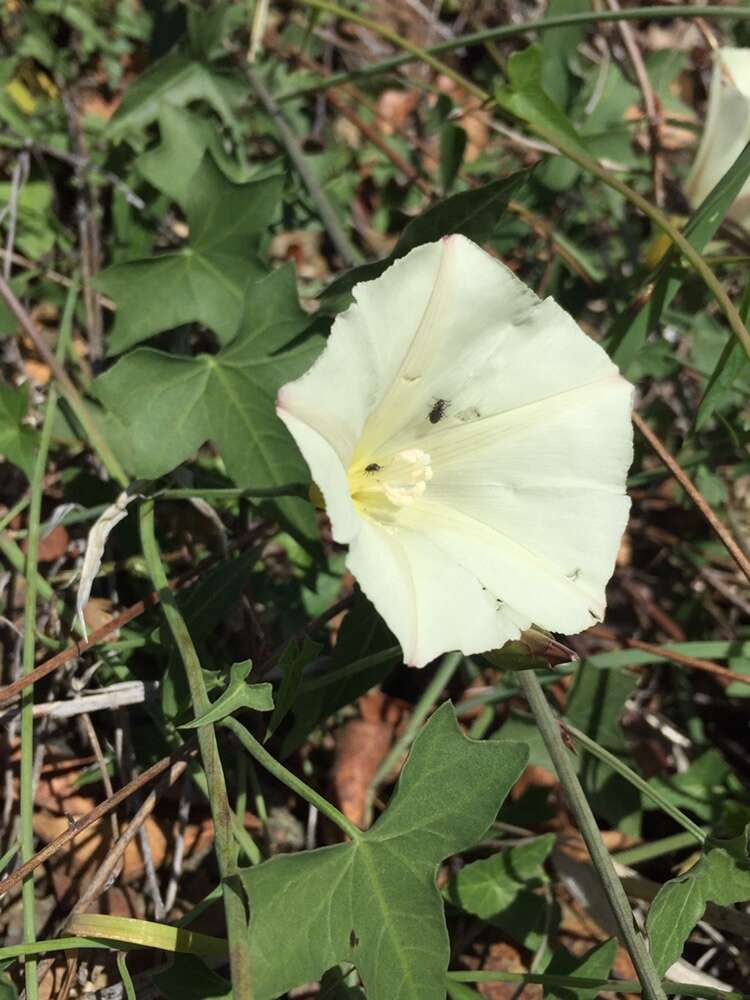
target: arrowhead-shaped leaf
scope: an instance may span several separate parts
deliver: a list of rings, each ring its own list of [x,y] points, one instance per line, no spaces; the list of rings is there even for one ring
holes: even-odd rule
[[[573,978],[606,980],[609,976],[617,951],[617,939],[612,938],[591,949],[581,957],[573,955],[565,949],[556,952],[545,970],[545,974],[551,976],[569,976]],[[577,987],[573,989],[559,986],[550,988],[545,986],[543,995],[546,1000],[596,1000],[600,993],[598,988],[588,989]]]
[[[750,900],[750,865],[740,862],[722,847],[710,851],[692,868],[685,874],[664,884],[656,896],[648,912],[647,927],[651,953],[658,972],[663,975],[680,958],[685,943],[696,924],[703,916],[707,903],[711,902],[726,906]]]
[[[434,882],[440,861],[473,845],[487,829],[528,759],[524,744],[494,741],[479,742],[466,739],[458,728],[452,707],[447,703],[435,713],[415,743],[389,807],[374,826],[354,842],[276,858],[240,872],[251,905],[250,946],[256,1000],[269,1000],[304,982],[320,979],[326,970],[344,961],[356,965],[370,1000],[443,1000],[446,992],[445,977],[450,954],[441,896]]]
[[[566,114],[544,87],[542,48],[535,44],[515,53],[509,58],[507,68],[510,84],[498,89],[495,95],[498,104],[518,118],[542,129],[547,133],[555,136],[583,155],[588,155],[588,151]]]
[[[246,96],[244,87],[235,75],[222,73],[216,69],[196,60],[189,53],[174,51],[160,59],[139,76],[137,80],[126,89],[125,95],[108,127],[109,138],[115,140],[138,133],[158,117],[162,103],[166,101],[173,105],[185,106],[201,99],[212,106],[228,128],[235,127],[234,107]]]
[[[239,168],[223,149],[219,134],[211,121],[165,102],[161,107],[159,115],[160,144],[139,156],[135,167],[148,182],[178,203],[183,208],[188,204],[193,181],[193,176],[200,166],[208,150],[224,174],[235,183],[241,181]]]
[[[275,415],[275,394],[282,384],[303,374],[320,351],[320,342],[314,339],[289,352],[268,356],[303,329],[310,319],[289,294],[293,284],[289,268],[272,273],[250,291],[241,330],[230,345],[216,355],[178,356],[143,347],[126,355],[93,382],[95,394],[108,410],[108,431],[133,475],[150,479],[164,475],[192,455],[207,439],[216,442],[230,476],[240,487],[266,487],[307,480],[307,469],[286,430]]]
[[[182,729],[192,729],[218,722],[242,708],[248,708],[258,711],[272,711],[274,707],[271,683],[248,684],[247,679],[252,669],[252,660],[232,664],[229,684],[221,696],[212,704],[210,709],[194,720],[181,726]]]
[[[258,245],[276,211],[281,195],[283,177],[275,176],[243,184],[235,184],[228,180],[215,164],[210,155],[206,155],[190,180],[184,206],[190,234],[189,242],[179,249],[162,252],[155,256],[114,265],[99,275],[96,285],[117,303],[115,326],[108,340],[108,353],[116,354],[157,333],[190,322],[200,323],[210,328],[222,344],[228,343],[236,332],[243,309],[247,285],[262,278],[264,270],[257,256]]]

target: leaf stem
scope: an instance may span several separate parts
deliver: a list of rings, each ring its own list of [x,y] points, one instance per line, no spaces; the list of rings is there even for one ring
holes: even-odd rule
[[[630,955],[643,987],[644,995],[651,1000],[664,1000],[665,995],[660,978],[653,964],[644,939],[635,926],[627,896],[617,875],[611,858],[603,842],[593,814],[570,760],[561,735],[559,725],[545,696],[534,671],[520,671],[518,675],[518,682],[530,706],[546,748],[552,760],[614,915],[623,941]]]
[[[362,831],[357,827],[333,805],[273,757],[252,735],[242,724],[232,717],[223,719],[221,724],[232,731],[242,745],[252,757],[272,775],[327,817],[355,842],[361,839]]]
[[[481,45],[494,41],[571,25],[633,20],[657,20],[683,17],[734,18],[741,20],[750,20],[750,10],[746,7],[720,7],[705,5],[658,5],[651,7],[638,7],[614,11],[606,10],[576,12],[508,25],[504,25],[455,37],[425,49],[427,53],[434,56],[464,48]],[[277,101],[284,102],[364,78],[380,75],[421,58],[407,52],[355,70],[330,75],[325,80],[278,95]],[[308,4],[349,19],[354,19],[350,11],[331,10],[332,5],[312,1]]]
[[[565,719],[563,722],[565,729],[595,757],[613,769],[683,828],[700,846],[706,841],[706,833],[677,807],[658,792],[645,780],[616,755],[607,750],[582,731]]]
[[[222,882],[227,929],[233,994],[251,1000],[253,995],[247,936],[247,919],[243,900],[229,880],[236,873],[236,854],[227,789],[214,728],[209,725],[199,728],[197,733],[214,825],[217,862]],[[155,535],[154,520],[154,501],[150,499],[142,503],[139,514],[142,550],[152,582],[159,595],[164,614],[183,663],[196,716],[202,715],[211,707],[198,655],[174,594],[169,586]]]
[[[229,500],[242,498],[261,499],[283,497],[296,497],[307,499],[310,487],[296,482],[275,487],[225,488],[169,488],[155,492],[153,498],[174,499],[185,499],[200,498],[208,500]]]
[[[692,833],[682,832],[655,841],[647,842],[617,852],[613,857],[613,861],[617,864],[632,866],[679,851],[695,847],[695,840]]]
[[[257,71],[249,64],[243,62],[244,72],[258,99],[273,122],[290,159],[301,178],[340,257],[350,267],[362,262],[362,256],[349,239],[342,226],[337,212],[306,161],[305,156],[281,109],[265,86]]]
[[[44,479],[58,398],[57,390],[53,383],[50,387],[46,404],[42,429],[30,485],[27,548],[25,563],[26,590],[24,606],[24,620],[22,676],[28,676],[34,669],[36,612],[39,577],[37,569]],[[23,691],[21,699],[20,820],[20,842],[22,863],[30,860],[34,853],[33,811],[34,807],[34,725],[33,721],[34,689],[32,684]],[[36,938],[34,877],[32,873],[23,880],[22,891],[24,943],[33,943]],[[78,288],[75,282],[68,294],[61,323],[57,347],[57,359],[62,359],[70,336]],[[32,959],[25,963],[25,978],[26,994],[29,1000],[38,1000],[37,962]]]

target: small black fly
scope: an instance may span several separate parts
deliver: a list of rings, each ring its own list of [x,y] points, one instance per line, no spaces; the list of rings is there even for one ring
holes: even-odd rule
[[[448,401],[444,399],[437,399],[431,409],[428,418],[432,424],[436,424],[444,417],[448,405]]]
[[[374,463],[374,462],[367,465],[365,469],[366,473],[373,473],[381,471],[382,467],[378,463]]]

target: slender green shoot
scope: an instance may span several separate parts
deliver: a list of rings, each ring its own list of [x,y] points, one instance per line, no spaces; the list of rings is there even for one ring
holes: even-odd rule
[[[244,726],[232,717],[223,718],[221,725],[229,729],[253,758],[273,776],[327,817],[355,842],[361,839],[362,831],[357,827],[333,805],[273,757],[252,735]]]
[[[34,670],[36,613],[39,578],[37,570],[44,478],[58,398],[57,386],[52,384],[47,398],[41,434],[30,486],[27,549],[25,564],[26,590],[25,594],[22,675],[29,675]],[[20,824],[21,862],[27,862],[34,854],[33,812],[34,804],[34,733],[33,716],[34,694],[33,685],[29,685],[21,694]],[[22,890],[24,943],[33,943],[36,939],[34,874],[23,880]],[[78,288],[75,282],[68,293],[61,323],[56,352],[58,361],[62,362],[71,332]],[[26,996],[31,1000],[38,1000],[37,963],[31,958],[25,965]]]
[[[548,753],[552,760],[581,834],[585,842],[616,921],[621,938],[629,953],[643,987],[643,993],[650,1000],[664,1000],[665,993],[644,939],[635,926],[630,905],[611,858],[603,842],[592,811],[574,769],[562,738],[558,721],[555,717],[533,670],[518,672],[518,680],[531,709]]]

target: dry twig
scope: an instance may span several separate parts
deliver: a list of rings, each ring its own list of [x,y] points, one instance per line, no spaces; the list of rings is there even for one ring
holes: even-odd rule
[[[632,415],[633,422],[640,432],[693,501],[709,525],[725,547],[750,583],[750,561],[725,525],[715,514],[703,496],[662,442],[638,413],[634,411]]]
[[[71,824],[66,830],[7,877],[0,881],[0,897],[8,892],[84,830],[96,823],[145,785],[168,770],[172,765],[186,757],[195,755],[197,745],[196,740],[191,739],[178,750],[157,762],[88,813]]]

